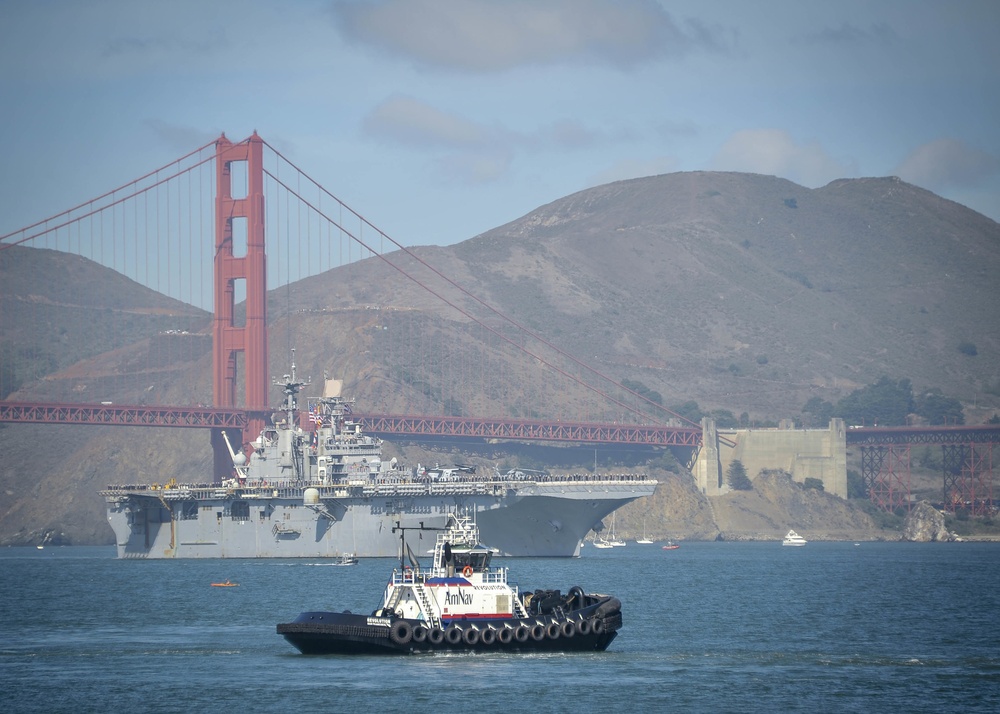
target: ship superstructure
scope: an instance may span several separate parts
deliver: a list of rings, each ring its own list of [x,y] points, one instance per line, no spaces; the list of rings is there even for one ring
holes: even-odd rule
[[[653,492],[657,482],[638,474],[554,476],[513,473],[478,476],[468,470],[454,470],[444,479],[445,470],[406,469],[393,460],[382,462],[382,440],[366,434],[352,415],[352,402],[342,398],[338,380],[325,380],[322,397],[308,402],[309,429],[297,424],[299,382],[294,367],[279,384],[285,396],[281,408],[254,442],[250,458],[230,445],[234,476],[221,484],[112,485],[103,491],[120,558],[217,558],[340,557],[348,553],[363,557],[395,557],[398,545],[391,529],[399,523],[406,527],[421,523],[444,528],[454,512],[474,512],[483,538],[502,554],[517,556],[576,556],[584,537],[615,509]]]

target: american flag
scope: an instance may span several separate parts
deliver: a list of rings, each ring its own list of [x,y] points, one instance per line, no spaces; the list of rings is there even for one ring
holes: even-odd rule
[[[318,410],[315,405],[310,407],[308,412],[309,418],[309,422],[316,424],[319,420]]]

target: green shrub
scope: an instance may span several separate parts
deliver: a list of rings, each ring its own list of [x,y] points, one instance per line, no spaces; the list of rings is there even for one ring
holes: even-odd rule
[[[747,491],[752,490],[752,483],[748,476],[744,465],[738,460],[734,460],[728,467],[726,476],[728,483],[733,490],[742,490]]]

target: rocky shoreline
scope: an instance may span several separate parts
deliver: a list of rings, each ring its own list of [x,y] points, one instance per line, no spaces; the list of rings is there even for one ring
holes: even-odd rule
[[[899,530],[882,528],[857,504],[796,483],[786,474],[775,472],[755,477],[751,491],[732,491],[724,495],[707,497],[697,491],[691,479],[682,474],[655,475],[660,481],[656,494],[619,509],[616,525],[617,534],[626,539],[634,539],[645,535],[654,540],[753,542],[780,541],[791,528],[810,541],[870,542],[903,540],[915,542],[1000,541],[1000,534],[958,535],[945,528],[945,515],[924,500],[915,506]]]

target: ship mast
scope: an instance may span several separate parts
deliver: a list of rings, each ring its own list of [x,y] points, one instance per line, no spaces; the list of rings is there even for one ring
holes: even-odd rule
[[[292,347],[291,374],[283,375],[281,382],[274,378],[273,382],[274,386],[281,386],[284,396],[281,408],[285,413],[286,419],[286,424],[292,427],[295,423],[295,416],[298,409],[297,404],[297,395],[303,386],[307,386],[311,384],[311,380],[303,382],[297,380],[296,371],[296,367],[294,359],[295,349]]]

